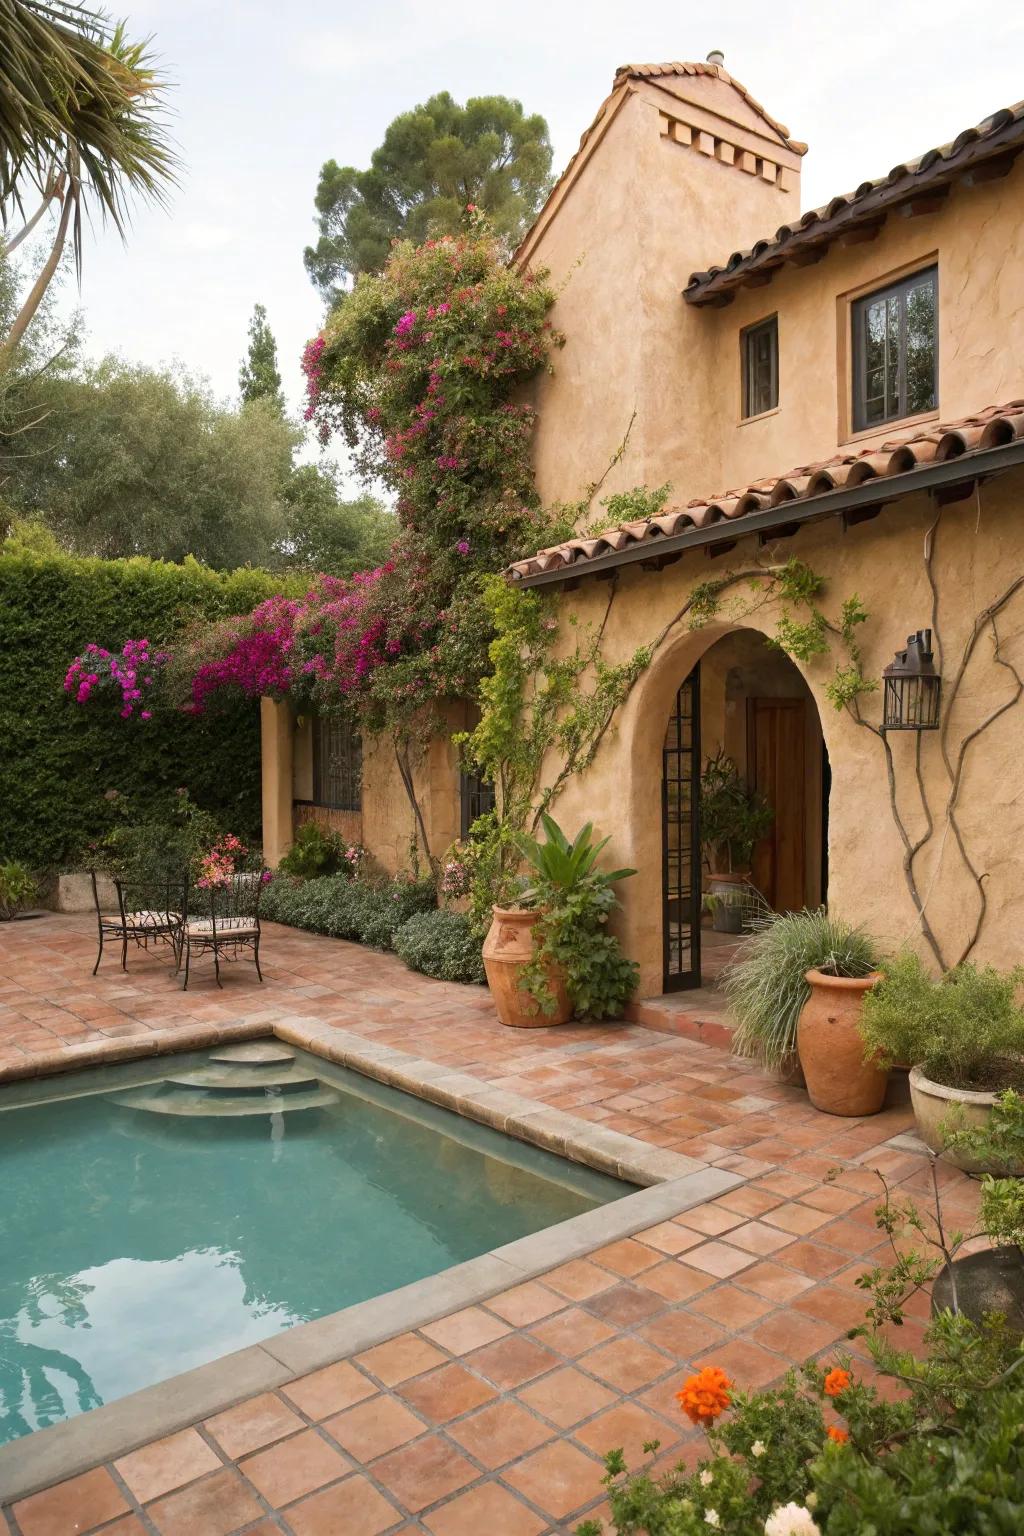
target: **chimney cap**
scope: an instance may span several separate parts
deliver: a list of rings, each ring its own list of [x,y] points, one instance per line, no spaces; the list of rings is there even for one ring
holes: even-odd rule
[[[721,49],[713,49],[706,55],[706,63],[724,67],[725,57]]]

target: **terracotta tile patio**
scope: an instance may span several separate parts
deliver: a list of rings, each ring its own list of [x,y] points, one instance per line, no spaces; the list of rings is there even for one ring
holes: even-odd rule
[[[924,1161],[904,1144],[888,1145],[912,1125],[908,1108],[894,1107],[864,1122],[819,1115],[799,1090],[780,1085],[712,1046],[626,1024],[514,1032],[497,1025],[485,993],[411,976],[394,958],[283,929],[266,929],[264,988],[244,964],[228,970],[223,993],[201,971],[187,995],[177,989],[162,958],[131,956],[127,977],[111,961],[93,981],[94,940],[86,919],[53,917],[0,931],[0,1073],[33,1057],[51,1069],[68,1047],[99,1039],[130,1039],[153,1029],[189,1030],[259,1016],[266,1022],[301,1012],[632,1135],[739,1172],[744,1186],[506,1292],[290,1383],[16,1504],[4,1513],[12,1536],[139,1536],[371,1535],[414,1531],[437,1536],[535,1536],[572,1531],[583,1515],[603,1510],[601,1453],[620,1444],[636,1462],[644,1440],[660,1439],[665,1454],[694,1456],[700,1439],[679,1416],[673,1395],[690,1368],[719,1363],[744,1387],[762,1387],[808,1356],[831,1354],[864,1312],[856,1277],[885,1250],[871,1217],[879,1189],[873,1168],[912,1189],[923,1184]],[[950,1208],[961,1221],[972,1212],[975,1185],[956,1175],[949,1184]]]

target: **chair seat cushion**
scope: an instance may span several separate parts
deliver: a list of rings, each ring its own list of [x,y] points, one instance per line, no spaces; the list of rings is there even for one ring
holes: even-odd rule
[[[233,938],[255,936],[259,930],[255,921],[248,917],[216,919],[216,935]],[[192,937],[211,937],[215,931],[212,919],[196,919],[187,921],[186,928],[187,934]]]
[[[163,927],[168,928],[180,924],[181,916],[179,912],[150,910],[138,910],[124,914],[124,923],[130,927]],[[101,922],[121,927],[123,918],[118,914],[102,915]]]

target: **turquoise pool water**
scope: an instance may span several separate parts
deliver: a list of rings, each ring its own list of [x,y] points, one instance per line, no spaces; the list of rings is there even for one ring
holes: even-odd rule
[[[295,1051],[291,1063],[272,1067],[191,1057],[63,1079],[57,1087],[9,1089],[0,1099],[0,1444],[307,1321],[415,1280],[631,1192],[632,1188]]]

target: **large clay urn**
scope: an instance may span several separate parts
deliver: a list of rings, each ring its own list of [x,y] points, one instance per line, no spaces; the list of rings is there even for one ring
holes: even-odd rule
[[[837,977],[812,969],[805,974],[812,991],[800,1014],[797,1036],[798,1053],[810,1100],[816,1108],[835,1115],[854,1117],[876,1114],[883,1106],[889,1073],[872,1060],[865,1061],[859,1022],[864,995],[879,979],[877,972],[863,978]]]
[[[572,1018],[573,1008],[567,992],[564,976],[558,968],[549,965],[548,979],[556,1004],[554,1012],[544,1013],[529,992],[520,986],[520,977],[523,966],[532,959],[534,944],[534,929],[541,915],[535,911],[499,908],[493,908],[493,920],[482,949],[485,974],[500,1022],[510,1027],[544,1027],[566,1023]]]

